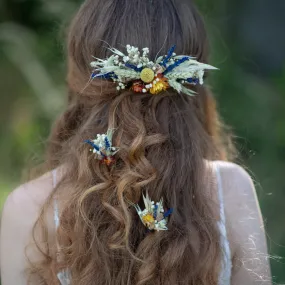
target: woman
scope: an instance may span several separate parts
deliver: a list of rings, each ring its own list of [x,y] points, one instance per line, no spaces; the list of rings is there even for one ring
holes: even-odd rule
[[[204,72],[214,68],[206,64],[208,60],[207,38],[203,22],[191,0],[122,1],[110,0],[86,0],[71,25],[68,43],[68,77],[69,99],[67,108],[52,129],[47,154],[47,174],[16,189],[8,198],[3,211],[1,235],[1,259],[2,285],[19,284],[123,284],[182,284],[213,285],[235,284],[240,285],[271,284],[264,229],[252,180],[245,170],[235,164],[226,161],[229,153],[225,142],[229,140],[222,132],[213,97],[203,83]],[[192,72],[192,77],[183,77],[184,72]]]

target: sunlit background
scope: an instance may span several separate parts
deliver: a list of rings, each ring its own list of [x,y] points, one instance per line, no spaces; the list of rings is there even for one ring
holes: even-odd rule
[[[254,177],[265,221],[274,280],[278,284],[285,283],[285,229],[285,212],[284,208],[285,196],[285,38],[285,0],[196,0],[205,18],[210,35],[212,51],[212,64],[221,68],[210,78],[210,83],[216,96],[222,116],[228,125],[232,126],[240,156],[237,161],[247,166]],[[64,44],[67,24],[82,1],[74,0],[1,0],[0,5],[0,81],[1,85],[0,98],[0,178],[1,206],[9,192],[20,183],[23,176],[23,170],[41,162],[45,142],[52,122],[65,103],[65,48]]]

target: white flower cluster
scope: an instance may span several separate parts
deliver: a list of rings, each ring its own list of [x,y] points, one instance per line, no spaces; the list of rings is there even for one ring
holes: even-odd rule
[[[106,134],[97,134],[97,138],[93,140],[93,143],[99,147],[101,150],[104,146],[105,148],[105,142]],[[93,151],[93,153],[100,155],[100,151],[99,151],[94,148]]]
[[[101,151],[104,153],[107,153],[111,151],[116,151],[117,149],[116,147],[112,147],[112,143],[109,137],[108,138],[108,134],[97,134],[97,138],[93,140],[93,143],[99,147],[100,149],[101,150],[99,151],[94,148],[93,151],[93,153],[100,155],[101,155],[100,151]],[[110,146],[110,148],[106,148],[106,137]]]
[[[145,87],[148,88],[148,89],[153,87],[153,84],[151,83],[147,84],[146,83]],[[154,83],[157,82],[161,81],[159,80],[161,79],[157,78],[154,80]],[[144,90],[143,91],[144,93]]]
[[[117,90],[121,90],[122,88],[122,90],[126,88],[126,85],[121,82],[119,82],[117,87],[116,88]]]
[[[149,48],[143,48],[141,53],[137,47],[135,47],[127,44],[126,48],[127,50],[127,54],[124,54],[120,52],[115,49],[112,49],[113,52],[116,53],[113,57],[113,65],[116,66],[120,67],[123,69],[129,68],[124,65],[129,64],[134,65],[135,67],[139,69],[145,67],[153,68],[153,70],[157,70],[156,69],[154,62],[149,60]],[[130,73],[126,73],[126,69],[121,72],[117,72],[117,78],[113,80],[118,83],[117,90],[122,90],[126,88],[126,84],[123,82],[130,81],[130,79],[139,79],[140,73],[138,72],[131,71],[131,75]],[[146,88],[145,90],[144,88],[144,93],[147,92]]]
[[[136,65],[137,68],[139,68],[147,66],[149,67],[153,65],[154,64],[153,62],[149,60],[148,55],[149,57],[149,48],[146,48],[148,47],[142,49],[142,55],[141,57],[141,53],[138,48],[130,45],[128,45],[126,46],[127,50],[127,54],[129,55],[123,57],[123,61],[126,63],[128,62],[132,64]]]

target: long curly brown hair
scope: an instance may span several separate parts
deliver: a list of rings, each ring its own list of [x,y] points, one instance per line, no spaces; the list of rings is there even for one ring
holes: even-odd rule
[[[120,49],[128,44],[141,48],[149,46],[151,58],[155,58],[157,53],[166,54],[169,47],[176,43],[176,53],[194,56],[201,62],[208,62],[208,44],[203,20],[190,0],[103,0],[86,0],[71,24],[68,42],[68,76],[69,98],[67,108],[54,125],[49,141],[47,160],[48,169],[62,168],[62,178],[46,203],[33,231],[37,247],[43,255],[43,261],[31,264],[30,275],[37,278],[37,284],[59,284],[55,277],[60,268],[71,269],[73,285],[98,285],[189,284],[202,285],[217,284],[221,265],[220,235],[217,224],[216,204],[208,189],[213,188],[211,174],[205,162],[217,159],[227,160],[229,138],[223,135],[214,100],[206,86],[192,87],[197,94],[191,97],[170,89],[158,95],[136,94],[128,90],[118,93],[113,83],[99,79],[94,80],[84,89],[91,72],[89,64],[93,56],[100,58],[110,56],[108,45]],[[155,202],[163,197],[166,207],[175,209],[168,223],[169,231],[149,232],[140,221],[132,203],[141,203],[142,195],[146,190]],[[97,134],[105,133],[109,129],[115,129],[113,145],[120,147],[114,167],[109,167],[94,158],[84,140],[93,138]],[[54,239],[50,240],[47,223],[44,222],[56,196],[60,209],[60,226]],[[60,255],[56,257],[54,247],[56,239],[59,245]],[[41,240],[37,236],[40,228]]]

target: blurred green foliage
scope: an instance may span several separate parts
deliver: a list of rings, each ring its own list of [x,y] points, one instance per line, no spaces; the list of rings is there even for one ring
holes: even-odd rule
[[[280,258],[285,256],[284,206],[285,194],[285,172],[285,59],[284,55],[285,41],[283,34],[285,5],[283,0],[276,0],[274,5],[268,0],[261,1],[257,0],[246,1],[230,0],[196,0],[205,18],[208,27],[212,51],[212,63],[221,69],[211,77],[211,85],[219,103],[219,108],[223,118],[232,128],[240,155],[239,162],[248,166],[254,176],[268,235],[269,250],[272,257],[272,269],[275,283],[285,282],[284,260]],[[0,4],[0,80],[1,84],[0,103],[0,180],[1,206],[9,192],[20,183],[23,169],[28,165],[41,162],[46,139],[48,135],[51,122],[60,111],[65,101],[65,54],[64,47],[66,26],[81,1],[77,0],[21,0],[2,0]]]

